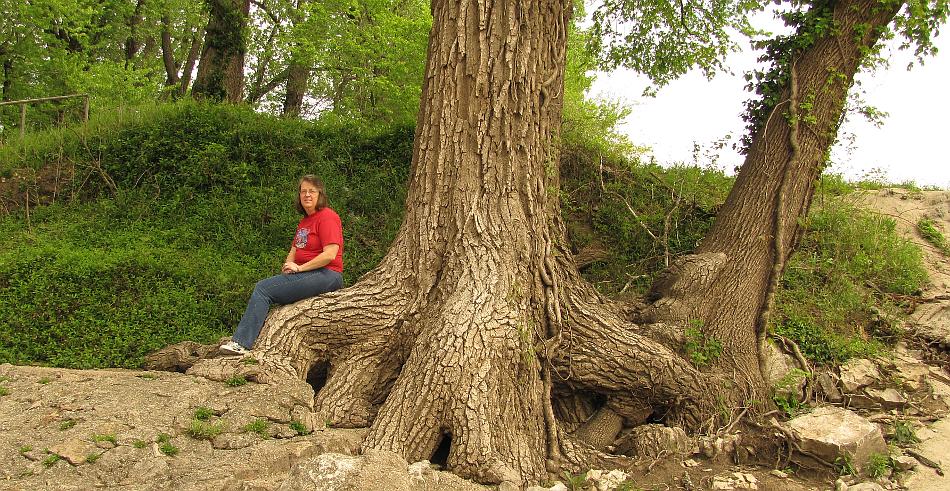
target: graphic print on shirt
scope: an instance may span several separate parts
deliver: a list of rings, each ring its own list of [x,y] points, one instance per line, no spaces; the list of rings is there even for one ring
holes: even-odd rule
[[[307,244],[308,240],[309,228],[302,228],[297,231],[295,239],[294,244],[297,249],[303,249]]]

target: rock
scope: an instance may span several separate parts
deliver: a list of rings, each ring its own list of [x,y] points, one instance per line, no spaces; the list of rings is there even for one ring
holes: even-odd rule
[[[878,484],[874,482],[864,482],[848,486],[847,491],[885,491],[885,488]]]
[[[355,457],[331,453],[323,454],[296,465],[278,489],[278,491],[292,491],[300,489],[371,491],[408,490],[412,489],[407,462],[397,454],[391,452],[368,449],[364,455]]]
[[[865,390],[865,392],[871,400],[878,404],[884,409],[888,410],[902,408],[906,406],[908,401],[903,395],[894,388],[878,389],[869,388]]]
[[[784,424],[797,439],[802,450],[828,462],[834,462],[840,458],[849,458],[859,472],[867,462],[870,456],[875,453],[887,454],[887,448],[879,427],[851,411],[831,406],[825,406],[791,420]],[[807,466],[807,457],[795,459]]]
[[[212,447],[216,449],[231,450],[245,448],[255,443],[260,438],[254,433],[246,432],[248,433],[223,433],[214,437],[212,441]]]
[[[740,436],[737,434],[727,434],[720,437],[716,436],[703,437],[699,439],[698,445],[699,451],[703,453],[707,458],[712,458],[722,453],[732,454],[740,442]]]
[[[520,491],[520,487],[510,481],[504,481],[498,486],[497,491]]]
[[[695,467],[699,465],[699,463],[692,459],[687,459],[682,462],[683,466],[688,468]]]
[[[588,481],[592,483],[594,487],[597,491],[606,491],[618,488],[628,477],[626,473],[620,470],[613,470],[609,471],[599,470],[592,470],[587,473]]]
[[[85,463],[88,456],[94,453],[98,455],[100,453],[95,445],[86,441],[78,439],[71,439],[55,445],[49,449],[51,453],[58,455],[71,464],[75,466]]]
[[[903,386],[909,390],[915,392],[924,387],[929,377],[929,367],[918,359],[903,354],[898,351],[898,355],[894,360],[896,373],[901,380]]]
[[[547,489],[550,491],[569,491],[569,488],[563,483],[559,481],[549,488]]]
[[[835,481],[835,491],[847,491],[849,488],[848,484],[845,482],[843,478],[840,478]]]
[[[160,457],[146,459],[135,463],[129,471],[127,477],[119,483],[124,486],[130,486],[142,483],[150,483],[167,482],[171,472],[169,465],[165,459]]]
[[[757,483],[757,478],[753,474],[747,473],[737,472],[732,473],[738,481],[739,480],[753,484]]]
[[[848,402],[848,407],[856,409],[875,409],[879,407],[879,404],[869,396],[865,394],[852,394],[847,396]]]
[[[408,470],[409,476],[414,485],[421,485],[429,477],[434,473],[431,464],[428,460],[422,460],[409,465]]]
[[[892,457],[892,461],[896,470],[901,471],[907,471],[912,470],[917,467],[917,460],[912,457],[902,455],[898,456]]]
[[[788,478],[788,474],[780,470],[775,469],[775,470],[770,471],[770,475],[777,478],[784,479]]]
[[[871,360],[863,359],[852,359],[840,367],[840,378],[842,387],[845,393],[851,394],[856,393],[859,389],[870,385],[879,380],[880,376],[878,369]]]
[[[766,364],[767,381],[771,387],[775,388],[776,395],[791,395],[800,400],[806,379],[802,376],[796,376],[793,370],[799,369],[794,358],[780,349],[771,342],[767,343]]]
[[[658,424],[649,424],[636,427],[616,442],[616,452],[636,458],[656,458],[662,454],[667,455],[671,453],[676,458],[680,458],[689,454],[693,443],[682,428],[676,427],[669,427]]]
[[[816,377],[816,381],[821,391],[829,402],[838,403],[843,400],[842,394],[837,385],[836,381],[830,373],[826,372],[821,372]]]
[[[712,483],[711,489],[716,490],[732,490],[736,489],[731,479],[716,476]]]

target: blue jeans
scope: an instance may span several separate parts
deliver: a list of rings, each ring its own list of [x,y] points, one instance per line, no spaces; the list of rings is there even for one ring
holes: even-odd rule
[[[235,342],[248,349],[252,348],[262,328],[271,304],[287,304],[339,289],[342,285],[342,278],[341,273],[325,268],[292,274],[280,274],[263,279],[256,284],[244,313],[232,338]]]

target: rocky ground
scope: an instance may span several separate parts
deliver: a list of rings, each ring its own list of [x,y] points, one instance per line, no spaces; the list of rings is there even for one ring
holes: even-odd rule
[[[424,462],[410,463],[390,452],[357,453],[364,430],[331,429],[305,417],[309,392],[266,385],[217,382],[177,373],[118,370],[85,371],[0,365],[0,490],[74,490],[97,489],[138,490],[214,490],[381,489],[466,490],[486,489]],[[644,464],[629,473],[593,471],[586,476],[589,489],[681,489],[872,490],[877,489],[950,490],[950,478],[931,466],[950,461],[950,419],[944,418],[950,398],[950,373],[946,372],[945,349],[950,339],[950,259],[918,237],[915,226],[920,217],[927,216],[950,232],[950,193],[885,191],[869,194],[863,198],[881,212],[894,216],[901,231],[923,245],[932,280],[908,326],[914,337],[896,350],[894,356],[875,360],[855,360],[838,371],[818,374],[813,385],[821,407],[779,427],[764,426],[758,435],[728,432],[672,445],[682,450],[642,460]],[[766,456],[750,454],[750,441],[762,437],[790,438],[793,452]],[[862,477],[842,477],[819,462],[850,464]],[[542,489],[567,489],[584,481],[579,476],[566,476]],[[895,455],[884,465],[867,464],[870,455]],[[906,433],[910,428],[922,442],[916,443]],[[867,474],[883,474],[873,480]]]

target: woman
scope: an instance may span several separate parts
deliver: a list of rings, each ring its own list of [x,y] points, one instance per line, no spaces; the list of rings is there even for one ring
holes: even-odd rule
[[[257,283],[251,296],[246,310],[231,340],[220,347],[220,351],[227,354],[243,354],[253,347],[272,303],[287,304],[338,289],[342,286],[343,252],[343,241],[341,221],[338,215],[329,207],[323,183],[314,175],[306,175],[299,179],[299,194],[296,209],[305,216],[299,222],[293,243],[282,267],[281,274],[264,279]]]

